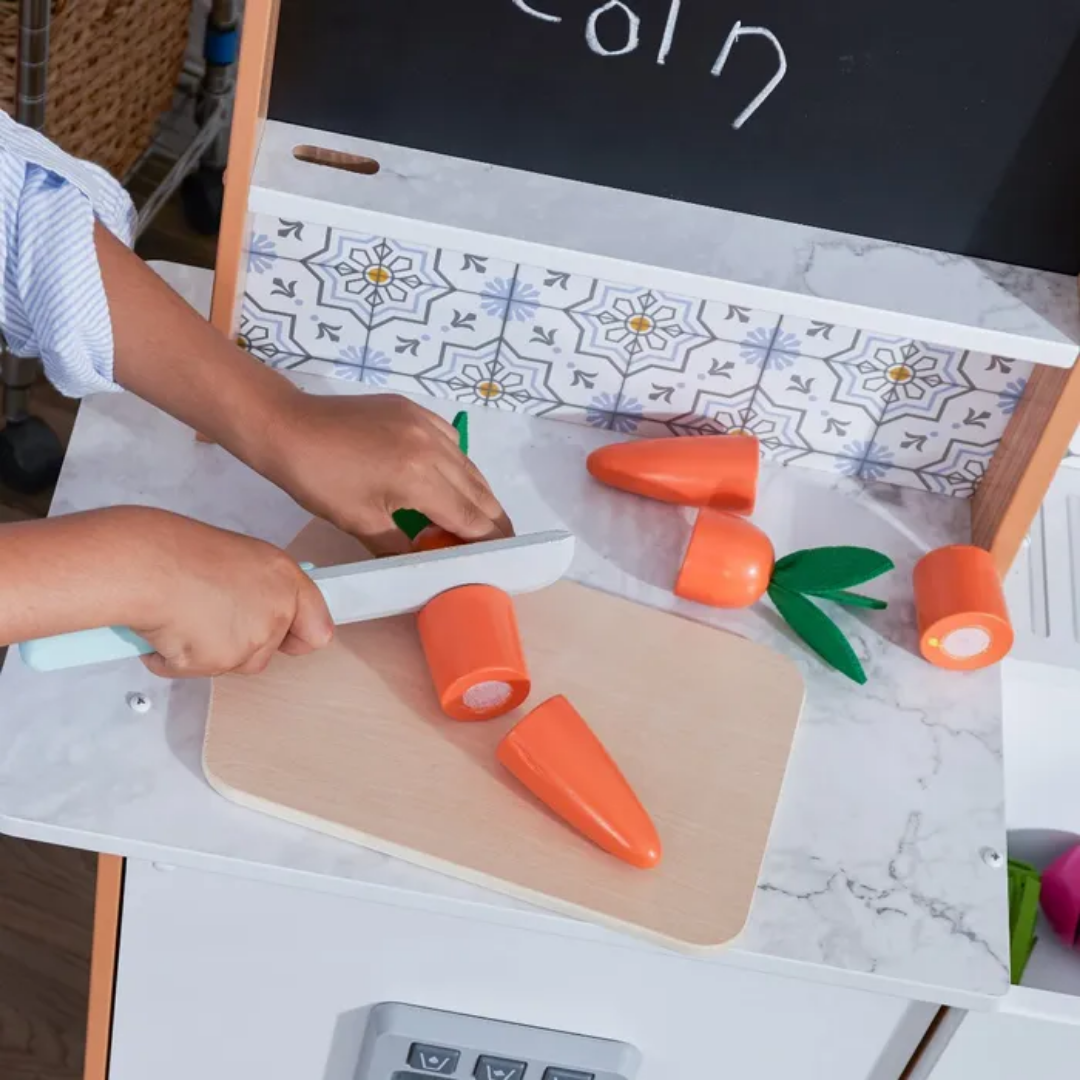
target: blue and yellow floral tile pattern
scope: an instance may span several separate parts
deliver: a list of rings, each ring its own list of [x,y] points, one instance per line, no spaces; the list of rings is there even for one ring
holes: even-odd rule
[[[1023,391],[1031,365],[1007,359],[618,282],[358,232],[256,215],[247,248],[247,276],[239,329],[240,343],[271,366],[363,382],[372,386],[580,423],[629,435],[754,433],[770,459],[962,497],[974,492]]]

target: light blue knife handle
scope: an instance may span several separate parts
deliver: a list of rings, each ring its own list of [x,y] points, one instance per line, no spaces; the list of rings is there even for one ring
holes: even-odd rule
[[[24,642],[19,645],[20,654],[24,663],[33,670],[47,672],[145,655],[154,652],[154,647],[125,626],[72,632]]]
[[[111,627],[72,632],[24,642],[19,645],[20,656],[27,666],[38,672],[48,672],[147,655],[155,651],[153,646],[127,627]],[[313,563],[302,563],[301,567],[306,571],[314,569]]]

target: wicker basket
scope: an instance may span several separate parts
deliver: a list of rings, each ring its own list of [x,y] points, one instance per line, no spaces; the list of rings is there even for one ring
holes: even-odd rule
[[[191,0],[52,0],[48,70],[46,133],[67,152],[97,162],[118,178],[123,178],[150,145],[159,118],[170,109],[183,64],[188,37]],[[14,111],[19,0],[0,0],[0,108],[10,114]]]

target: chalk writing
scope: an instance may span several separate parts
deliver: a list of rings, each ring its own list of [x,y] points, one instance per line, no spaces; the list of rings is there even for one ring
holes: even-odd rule
[[[736,42],[744,36],[761,36],[773,45],[778,54],[778,70],[762,90],[739,115],[732,125],[736,130],[742,127],[773,92],[785,76],[787,69],[786,55],[779,41],[771,31],[764,27],[748,26],[744,27],[738,20],[734,25],[711,71],[712,76],[720,77]]]
[[[674,35],[682,0],[671,0],[663,36],[656,60],[658,65],[664,65],[673,43]]]
[[[597,8],[591,13],[586,23],[585,36],[590,49],[599,55],[606,56],[620,56],[632,52],[638,47],[639,39],[640,18],[621,0],[608,0],[608,2]],[[627,41],[620,49],[608,49],[598,38],[598,23],[601,16],[617,9],[623,12],[627,21]]]
[[[532,7],[524,0],[512,0],[515,6],[527,14],[543,21],[554,23],[558,23],[562,21],[561,16],[555,15],[538,10]]]
[[[624,0],[607,0],[591,11],[586,20],[584,29],[586,44],[593,53],[602,57],[618,57],[634,53],[640,45],[641,18]],[[733,129],[740,130],[775,91],[786,75],[788,66],[786,54],[777,36],[768,28],[760,26],[744,26],[738,19],[732,27],[710,71],[712,77],[721,78],[735,45],[744,38],[760,38],[771,44],[777,55],[777,70],[762,89],[738,115],[732,123]],[[657,65],[665,65],[673,47],[683,0],[670,0],[656,61]],[[601,18],[622,14],[626,24],[626,40],[620,47],[612,47],[601,40]],[[515,7],[534,18],[549,23],[562,23],[562,17],[535,7],[526,0],[511,0]],[[604,23],[607,40],[611,41],[613,19],[607,18]]]

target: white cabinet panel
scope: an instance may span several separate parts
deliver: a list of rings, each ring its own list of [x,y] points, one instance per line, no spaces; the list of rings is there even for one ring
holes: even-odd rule
[[[907,1002],[882,995],[737,970],[630,942],[591,942],[482,922],[483,908],[468,919],[182,869],[163,870],[130,861],[125,890],[110,1080],[238,1080],[352,1080],[368,1008],[379,1001],[399,1001],[632,1042],[644,1056],[639,1080],[690,1080],[698,1076],[750,1076],[761,1080],[895,1080],[897,1045],[912,1039],[912,1014]]]
[[[1073,1024],[1044,1020],[1006,1013],[967,1013],[930,1074],[929,1080],[1017,1080],[1022,1077],[1040,1080],[1075,1080],[1080,1070],[1080,1027]]]
[[[1080,841],[1080,801],[1077,797],[1076,766],[1080,758],[1080,731],[1077,702],[1080,697],[1080,671],[1009,661],[1004,671],[1004,735],[1008,840],[1008,854],[1044,870],[1053,860]],[[1036,930],[1038,943],[1024,973],[1023,986],[1011,989],[996,1006],[1003,1017],[1072,1025],[1073,1039],[1080,1033],[1080,953],[1061,944],[1041,913]],[[1045,1025],[1035,1024],[1029,1030],[1013,1021],[1010,1030],[1040,1032]],[[1074,1053],[1075,1072],[1080,1075],[1080,1061]],[[966,1038],[980,1025],[973,1022]]]
[[[1038,943],[1026,969],[1022,986],[1011,988],[992,1013],[954,1013],[936,1034],[926,1057],[911,1080],[1015,1080],[1019,1077],[1036,1077],[1040,1080],[1072,1080],[1080,1074],[1080,954],[1061,945],[1041,915],[1037,928]],[[1043,869],[1058,855],[1080,839],[1080,804],[1076,797],[1076,764],[1080,750],[1080,732],[1076,704],[1080,686],[1080,672],[1009,660],[1004,669],[1005,708],[1004,719],[1008,845],[1009,854]]]

